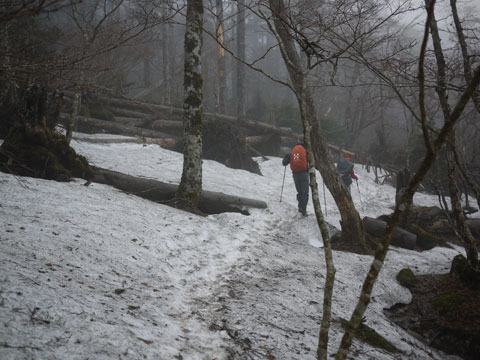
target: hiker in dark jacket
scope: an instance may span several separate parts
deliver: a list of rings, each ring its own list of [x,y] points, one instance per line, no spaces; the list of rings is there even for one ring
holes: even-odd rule
[[[307,216],[306,208],[307,206],[309,194],[309,180],[307,160],[307,154],[304,145],[300,143],[293,147],[290,153],[285,156],[282,162],[285,167],[289,164],[292,171],[294,181],[297,192],[298,210],[303,216]]]
[[[337,170],[349,193],[350,195],[351,193],[351,188],[350,188],[352,181],[352,179],[358,180],[358,178],[355,174],[353,169],[354,165],[350,157],[346,157],[346,158],[339,161],[338,160],[337,166]]]

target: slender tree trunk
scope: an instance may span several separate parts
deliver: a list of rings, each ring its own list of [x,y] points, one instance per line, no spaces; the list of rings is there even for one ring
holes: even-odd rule
[[[185,36],[184,85],[184,159],[182,176],[177,195],[179,206],[185,209],[194,210],[198,209],[198,204],[202,188],[202,116],[203,108],[202,103],[203,99],[202,86],[203,86],[201,56],[202,44],[203,12],[203,7],[202,0],[187,0],[187,12]]]
[[[424,81],[423,77],[424,71],[424,57],[428,36],[427,30],[432,18],[435,0],[432,0],[427,6],[427,17],[426,26],[419,63],[419,83],[420,89],[419,96],[420,110],[422,122],[422,128],[427,146],[427,152],[418,170],[413,177],[407,189],[399,202],[396,206],[390,222],[381,241],[381,245],[375,254],[374,260],[364,281],[359,299],[347,327],[336,356],[337,360],[344,360],[348,354],[350,348],[356,331],[367,308],[371,298],[371,292],[381,270],[392,239],[393,232],[398,225],[405,211],[411,202],[415,193],[424,177],[435,162],[437,153],[443,144],[464,110],[473,93],[480,83],[480,66],[478,66],[472,76],[472,80],[460,97],[456,105],[451,114],[449,121],[445,123],[438,133],[437,137],[432,143],[427,135],[427,129],[423,95],[424,91],[423,87]]]
[[[81,103],[81,92],[77,91],[74,96],[73,106],[72,113],[66,127],[66,136],[67,142],[69,145],[72,138],[72,136],[73,130],[77,121],[79,110]]]
[[[347,191],[342,181],[335,168],[334,163],[331,157],[316,115],[316,111],[313,99],[308,89],[302,90],[302,84],[306,79],[306,75],[302,69],[301,61],[292,38],[289,34],[282,19],[286,19],[286,14],[285,6],[282,0],[270,0],[270,4],[273,14],[275,27],[283,47],[282,55],[288,70],[293,87],[295,93],[300,106],[304,101],[305,105],[305,110],[302,115],[306,117],[308,126],[311,126],[312,140],[312,144],[318,170],[319,170],[326,186],[330,191],[339,209],[341,216],[342,240],[350,244],[353,249],[362,252],[366,250],[364,235],[363,225],[359,215],[355,208],[351,195]]]
[[[449,136],[447,144],[447,161],[449,185],[449,189],[453,214],[458,235],[463,243],[466,251],[468,261],[473,269],[478,269],[478,251],[475,240],[466,222],[461,203],[459,189],[457,182],[455,158],[454,159],[455,145],[455,132],[453,129]]]
[[[335,276],[336,270],[334,265],[330,240],[328,230],[322,213],[317,181],[316,180],[316,167],[315,158],[312,146],[311,135],[311,127],[308,122],[307,105],[304,94],[308,93],[307,86],[306,77],[304,77],[301,86],[301,92],[299,95],[299,103],[304,132],[304,141],[307,149],[307,153],[309,168],[310,185],[312,192],[312,196],[315,213],[318,225],[321,233],[324,246],[324,252],[327,270],[324,292],[322,314],[322,319],[319,334],[319,341],[317,349],[317,357],[322,360],[326,360],[328,355],[329,332],[331,320],[331,309]]]
[[[216,105],[217,112],[223,114],[225,113],[226,93],[227,90],[225,73],[226,63],[224,45],[223,15],[223,0],[217,0],[216,10],[217,24],[216,35],[218,43],[217,46],[217,67],[218,71],[217,78],[217,85],[216,90],[217,94]]]
[[[172,24],[164,24],[162,27],[163,32],[162,51],[162,56],[163,68],[162,66],[163,73],[162,75],[164,84],[162,96],[162,104],[171,105],[172,81],[173,75],[170,70],[174,68],[172,61],[174,61],[174,56],[172,56],[172,50],[170,44],[171,41],[170,36],[171,28]],[[166,10],[166,16],[170,18],[169,10]]]
[[[302,69],[302,65],[294,44],[282,19],[286,19],[286,9],[282,0],[269,0],[270,6],[272,11],[277,38],[281,49],[282,56],[287,67],[300,110],[304,131],[304,140],[307,150],[309,165],[310,183],[315,212],[324,243],[325,258],[327,267],[327,273],[324,291],[323,312],[319,335],[319,342],[317,350],[317,359],[326,360],[328,355],[329,330],[331,319],[331,307],[335,275],[336,270],[334,266],[329,236],[322,214],[317,185],[315,171],[317,160],[322,177],[336,200],[342,214],[342,219],[352,218],[352,227],[345,227],[343,235],[352,237],[352,242],[360,237],[362,243],[361,248],[365,247],[363,239],[363,225],[350,197],[346,197],[346,188],[339,187],[342,182],[330,158],[329,153],[316,117],[316,113],[312,97],[308,90],[306,73]],[[351,214],[345,214],[346,206],[350,206]],[[358,231],[354,234],[350,232],[356,224]],[[339,196],[338,189],[343,190],[343,197]]]
[[[475,240],[466,224],[461,205],[459,191],[456,176],[456,169],[454,153],[455,151],[455,130],[453,129],[450,134],[447,144],[447,161],[449,185],[451,204],[455,220],[456,230],[464,245],[467,254],[467,258],[469,263],[473,269],[477,269],[478,265],[478,252]],[[437,63],[437,71],[438,85],[436,89],[439,98],[445,121],[450,122],[451,110],[448,101],[448,97],[446,83],[446,65],[437,24],[435,17],[433,16],[430,26],[430,30],[432,35],[434,50]]]
[[[472,76],[472,70],[471,66],[469,53],[468,48],[466,41],[462,24],[459,17],[456,4],[457,4],[457,0],[450,0],[451,10],[452,8],[452,14],[458,38],[463,60],[464,73],[464,77],[467,84],[471,82]],[[474,92],[472,98],[476,109],[480,114],[480,91],[478,90]]]
[[[244,81],[245,75],[245,67],[243,63],[237,60],[236,75],[236,90],[237,104],[236,115],[239,120],[244,120],[245,116],[245,85]],[[244,0],[238,0],[237,5],[237,55],[241,60],[245,60],[245,11]]]

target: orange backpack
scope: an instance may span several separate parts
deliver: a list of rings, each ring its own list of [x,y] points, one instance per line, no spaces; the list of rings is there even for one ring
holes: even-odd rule
[[[306,149],[301,145],[296,145],[292,150],[290,156],[290,165],[292,172],[302,172],[307,171],[307,156]]]

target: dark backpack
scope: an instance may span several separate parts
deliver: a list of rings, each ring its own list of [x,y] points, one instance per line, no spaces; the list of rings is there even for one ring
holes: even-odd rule
[[[346,185],[351,185],[352,181],[351,173],[354,167],[354,164],[346,160],[340,160],[337,164],[337,170],[342,180]]]

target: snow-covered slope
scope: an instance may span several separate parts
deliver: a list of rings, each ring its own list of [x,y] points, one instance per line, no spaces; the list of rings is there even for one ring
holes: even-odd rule
[[[267,160],[258,158],[263,176],[228,168],[216,162],[204,161],[203,189],[267,201],[268,210],[251,210],[250,216],[231,213],[199,217],[94,183],[87,187],[82,180],[64,183],[0,174],[0,359],[266,359],[315,359],[326,270],[320,234],[313,215],[302,219],[296,210],[296,194],[291,174],[288,168],[280,203],[284,170],[280,158],[271,157]],[[420,253],[392,247],[374,292],[374,297],[366,315],[366,322],[400,349],[402,354],[389,354],[355,341],[352,350],[355,359],[446,359],[446,355],[432,350],[389,321],[381,310],[398,302],[409,302],[410,293],[395,282],[396,272],[409,265],[416,273],[447,272],[452,258],[464,250],[439,248]],[[77,139],[72,145],[95,165],[138,176],[178,183],[181,176],[182,156],[154,145],[124,144],[93,144]],[[334,251],[336,273],[330,353],[335,353],[343,333],[338,318],[349,318],[372,257]],[[394,202],[394,190],[391,186],[374,184],[372,175],[357,165],[355,170],[359,177],[359,187],[352,187],[352,195],[362,217],[390,213]],[[326,221],[338,227],[340,216],[329,193],[324,201],[321,179],[318,175]],[[416,194],[415,203],[436,204],[435,197]],[[308,212],[314,211],[310,200]]]

